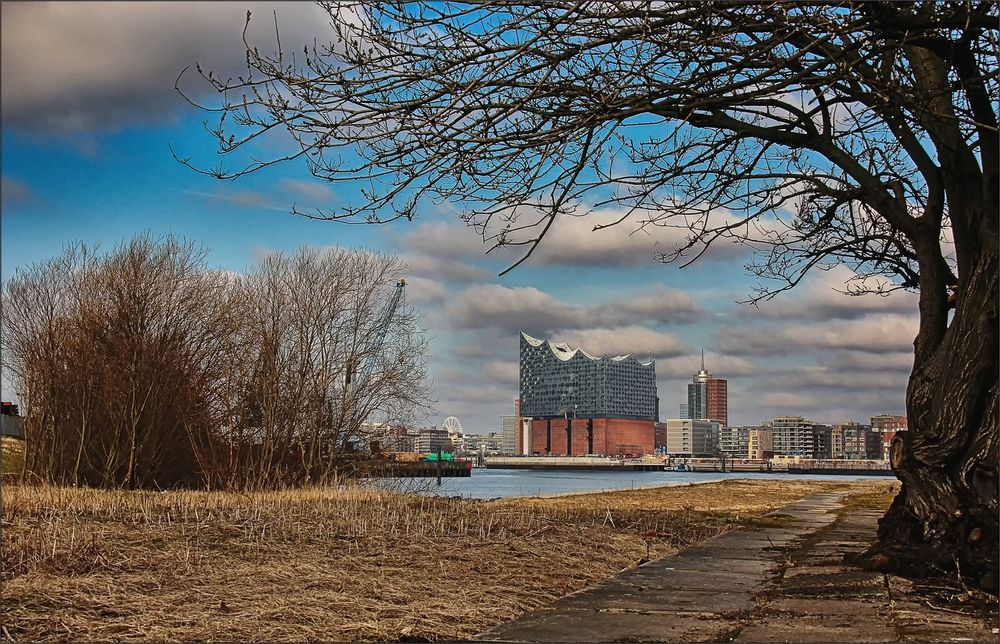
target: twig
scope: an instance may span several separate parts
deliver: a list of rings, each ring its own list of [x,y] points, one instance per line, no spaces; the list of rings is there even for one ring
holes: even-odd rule
[[[3,634],[5,638],[11,642],[16,642],[16,641],[10,634],[6,626],[0,626],[0,629],[2,629]]]
[[[929,600],[925,600],[925,603],[931,608],[935,610],[944,611],[962,615],[967,615],[967,613],[963,611],[933,605]]]

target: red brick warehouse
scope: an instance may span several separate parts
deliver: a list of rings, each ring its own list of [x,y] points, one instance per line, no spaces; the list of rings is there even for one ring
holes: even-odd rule
[[[633,355],[596,357],[581,349],[572,349],[567,344],[540,340],[523,333],[520,339],[520,417],[531,419],[527,426],[530,436],[524,437],[524,427],[518,425],[520,453],[531,455],[611,455],[652,453],[655,445],[655,425],[658,415],[654,360],[641,361]]]

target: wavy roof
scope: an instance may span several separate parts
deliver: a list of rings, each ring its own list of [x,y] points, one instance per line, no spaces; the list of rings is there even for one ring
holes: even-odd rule
[[[653,364],[653,360],[643,361],[634,358],[634,354],[630,354],[615,356],[609,358],[605,355],[597,357],[587,352],[581,348],[571,348],[567,343],[555,343],[549,340],[537,339],[521,331],[521,335],[532,347],[537,347],[545,343],[554,356],[562,361],[566,361],[572,358],[578,353],[593,361],[608,359],[618,362],[631,358],[636,359],[641,365],[646,366]]]

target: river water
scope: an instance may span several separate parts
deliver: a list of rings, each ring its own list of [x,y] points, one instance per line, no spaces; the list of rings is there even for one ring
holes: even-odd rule
[[[891,481],[894,477],[858,475],[799,475],[779,473],[766,473],[670,472],[664,471],[642,472],[561,470],[530,470],[473,468],[470,478],[444,478],[439,487],[434,479],[421,478],[411,479],[371,479],[371,484],[431,495],[480,499],[526,496],[543,496],[573,493],[607,491],[699,483],[735,479],[816,480],[858,480]]]

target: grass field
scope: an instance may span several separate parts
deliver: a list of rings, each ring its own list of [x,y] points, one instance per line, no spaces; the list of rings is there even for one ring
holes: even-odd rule
[[[463,639],[638,563],[648,555],[657,557],[755,518],[776,507],[817,491],[849,487],[872,498],[885,497],[886,483],[731,481],[701,485],[538,499],[517,499],[494,502],[436,499],[351,487],[245,494],[214,492],[128,492],[4,485],[2,497],[2,625],[15,641],[197,640],[259,641]]]

